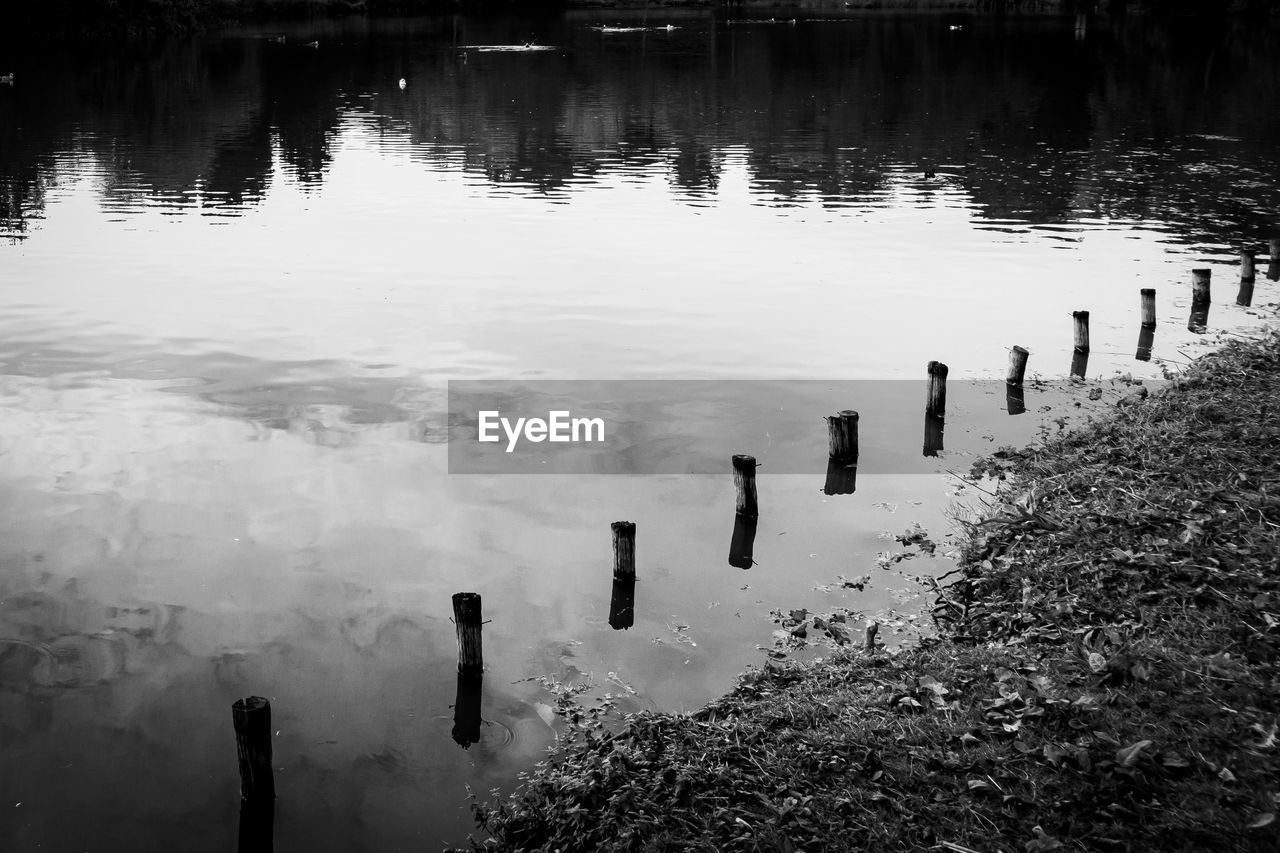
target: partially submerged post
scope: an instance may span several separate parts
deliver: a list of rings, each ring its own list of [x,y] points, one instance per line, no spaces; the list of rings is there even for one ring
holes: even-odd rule
[[[735,486],[737,491],[736,504],[736,510],[738,514],[754,518],[758,516],[758,507],[755,476],[756,470],[756,461],[754,457],[747,455],[733,455],[732,460]]]
[[[270,703],[265,697],[251,696],[234,702],[232,706],[233,724],[236,740],[242,800],[255,803],[273,801],[275,793],[272,765],[271,722]]]
[[[1008,386],[1015,388],[1022,388],[1029,354],[1027,349],[1016,345],[1010,349],[1009,362],[1006,381]]]
[[[452,596],[454,619],[458,644],[458,673],[468,675],[478,675],[483,674],[481,595],[471,592],[460,592]]]
[[[1020,386],[1015,386],[1007,383],[1006,388],[1006,402],[1007,410],[1009,415],[1019,415],[1025,412],[1025,406],[1024,389]]]
[[[1188,327],[1190,331],[1197,333],[1204,333],[1207,329],[1207,321],[1210,304],[1210,288],[1211,270],[1207,268],[1192,269],[1192,304]]]
[[[946,392],[946,381],[948,373],[948,366],[938,361],[930,361],[927,366],[928,382],[926,408],[926,413],[940,418],[945,416]]]
[[[749,569],[754,565],[753,554],[753,549],[757,528],[757,517],[736,514],[734,527],[732,535],[728,561],[730,565],[744,570]]]
[[[613,579],[610,603],[609,624],[615,630],[623,630],[628,629],[634,625],[635,588],[636,583],[634,576],[626,579]]]
[[[1154,288],[1144,288],[1140,290],[1141,302],[1141,323],[1143,328],[1153,328],[1156,324],[1155,295],[1156,292]]]
[[[1256,250],[1244,247],[1241,251],[1241,276],[1237,300],[1237,304],[1244,307],[1251,307],[1256,274],[1255,261]]]
[[[1088,353],[1090,349],[1089,326],[1089,311],[1074,311],[1073,316],[1074,338],[1074,352]]]
[[[274,800],[253,801],[242,800],[239,819],[237,853],[273,853]]]
[[[465,749],[480,740],[482,692],[483,676],[476,674],[465,674],[459,671],[457,678],[454,711],[454,724],[451,734],[454,741]]]
[[[1088,350],[1073,350],[1073,355],[1070,370],[1070,375],[1072,378],[1085,379],[1090,354]]]
[[[1280,281],[1280,238],[1273,238],[1269,240],[1269,260],[1267,274],[1267,278],[1272,281]]]
[[[829,496],[851,494],[855,493],[858,467],[856,462],[842,462],[835,459],[829,459],[823,488],[823,492]]]
[[[865,649],[868,653],[874,651],[876,647],[876,638],[879,626],[878,622],[872,621],[867,624],[865,639]]]
[[[636,527],[635,523],[628,521],[618,521],[612,523],[611,527],[613,536],[613,577],[617,580],[635,579],[635,537]]]

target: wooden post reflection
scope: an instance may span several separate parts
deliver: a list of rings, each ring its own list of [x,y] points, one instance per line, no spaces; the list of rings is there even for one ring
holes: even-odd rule
[[[274,800],[242,800],[239,820],[237,853],[273,853]]]
[[[1241,276],[1237,300],[1237,304],[1244,307],[1251,307],[1256,275],[1256,251],[1251,248],[1241,249]]]
[[[1189,330],[1199,334],[1207,331],[1207,320],[1211,301],[1210,296],[1211,270],[1207,268],[1192,269],[1192,305],[1188,325]]]
[[[728,560],[730,565],[744,570],[749,569],[754,565],[753,550],[757,527],[757,518],[736,513]]]
[[[242,800],[258,802],[274,801],[275,795],[272,762],[272,739],[270,702],[263,697],[251,696],[234,702],[232,707],[233,725],[236,741]]]
[[[1024,391],[1022,386],[1016,386],[1007,383],[1006,388],[1006,400],[1007,410],[1009,415],[1019,415],[1025,413],[1025,408]]]
[[[857,461],[847,462],[829,458],[823,492],[828,495],[841,495],[852,494],[856,492],[857,466]]]
[[[926,413],[925,418],[925,430],[923,456],[934,457],[943,449],[944,418],[938,415]]]
[[[1155,330],[1154,326],[1141,326],[1135,358],[1140,361],[1149,361],[1151,356]]]
[[[1267,272],[1267,278],[1272,281],[1280,281],[1280,238],[1273,238],[1269,240],[1269,260]]]
[[[454,711],[454,725],[452,731],[452,739],[465,749],[480,740],[482,692],[483,675],[467,674],[459,672],[457,678]]]
[[[634,625],[635,588],[636,582],[634,576],[629,578],[617,578],[613,580],[610,604],[609,623],[614,630],[623,630],[628,629]]]
[[[1089,357],[1089,352],[1086,350],[1077,350],[1073,350],[1073,355],[1069,373],[1073,377],[1082,379],[1086,376]]]

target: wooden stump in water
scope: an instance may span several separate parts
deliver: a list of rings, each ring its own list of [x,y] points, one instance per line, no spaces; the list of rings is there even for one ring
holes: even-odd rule
[[[1144,328],[1153,328],[1156,324],[1155,295],[1156,292],[1154,288],[1144,288],[1140,290],[1141,304],[1141,323]]]
[[[451,734],[454,741],[465,749],[479,741],[482,721],[481,713],[483,676],[475,674],[464,674],[459,671],[457,678],[454,711],[454,724]]]
[[[827,417],[829,444],[829,459],[843,462],[857,462],[859,450],[858,435],[859,413],[853,410],[842,410],[835,415]]]
[[[926,413],[941,418],[945,416],[946,398],[946,381],[948,373],[948,366],[938,361],[930,361],[927,367],[928,381],[926,407]]]
[[[927,457],[935,457],[943,450],[944,418],[939,415],[926,413],[925,418],[925,431],[923,455]]]
[[[609,618],[609,624],[615,630],[623,630],[628,629],[634,625],[635,588],[636,584],[635,577],[627,579],[614,578],[611,594]]]
[[[1207,329],[1207,321],[1210,304],[1210,290],[1211,270],[1207,268],[1192,269],[1192,305],[1187,329],[1196,333],[1204,333]]]
[[[1006,381],[1008,386],[1015,388],[1021,388],[1024,382],[1025,372],[1029,354],[1025,348],[1016,345],[1011,348],[1009,355],[1009,362]]]
[[[755,475],[757,465],[754,457],[747,455],[733,455],[732,460],[735,486],[737,491],[736,502],[736,510],[737,514],[754,518],[758,516],[758,506]]]
[[[458,647],[458,673],[466,675],[479,675],[483,673],[481,596],[472,592],[461,592],[453,595],[452,600]]]
[[[1074,311],[1073,315],[1074,341],[1074,351],[1087,354],[1090,350],[1089,325],[1089,311]]]
[[[633,522],[625,521],[612,522],[611,526],[613,537],[613,577],[619,580],[634,579],[636,574],[635,565],[635,538],[636,526]]]
[[[241,796],[243,801],[261,802],[274,800],[275,792],[272,765],[272,739],[270,701],[260,696],[251,696],[233,703],[232,710],[241,785]]]
[[[823,492],[830,496],[851,494],[855,493],[858,467],[856,462],[846,462],[829,458]]]

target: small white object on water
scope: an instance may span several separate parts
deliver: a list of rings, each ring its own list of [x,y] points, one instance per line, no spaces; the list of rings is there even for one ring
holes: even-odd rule
[[[407,83],[405,78],[400,78],[398,82],[399,90],[406,90]]]
[[[959,31],[963,29],[963,25],[950,25],[949,28],[950,31]]]
[[[4,84],[12,86],[15,82],[15,77],[14,73],[10,73],[6,75],[0,76],[0,84]]]

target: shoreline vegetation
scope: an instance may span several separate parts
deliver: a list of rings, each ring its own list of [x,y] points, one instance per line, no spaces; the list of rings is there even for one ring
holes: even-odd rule
[[[523,3],[516,0],[8,0],[5,11],[5,35],[0,42],[22,39],[23,44],[179,35],[251,21],[333,17],[354,15],[379,16],[449,12],[484,13],[521,13],[561,9],[637,10],[691,8],[721,9],[748,16],[775,10],[873,12],[1032,13],[1120,12],[1138,10],[1178,14],[1273,13],[1271,0],[529,0]]]
[[[965,527],[959,573],[940,590],[934,612],[940,635],[893,654],[855,639],[823,660],[771,662],[746,674],[729,694],[692,714],[640,713],[612,731],[584,719],[572,702],[562,702],[572,732],[512,797],[474,804],[477,820],[493,837],[472,844],[482,850],[635,851],[774,851],[943,850],[951,851],[1280,850],[1280,495],[1280,331],[1256,341],[1237,342],[1204,357],[1157,395],[1131,395],[1100,420],[1029,449],[1003,449],[975,464],[972,475],[997,484],[987,509]]]

